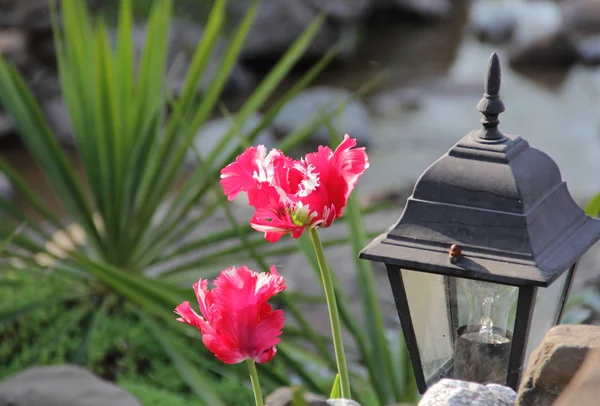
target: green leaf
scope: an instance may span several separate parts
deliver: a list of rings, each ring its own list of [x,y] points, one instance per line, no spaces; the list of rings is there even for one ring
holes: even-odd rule
[[[305,390],[303,387],[299,386],[293,386],[292,389],[292,395],[291,406],[308,406],[307,402],[305,400]]]
[[[209,405],[222,406],[226,406],[223,402],[213,390],[213,384],[210,378],[204,374],[192,364],[188,360],[185,354],[178,346],[174,344],[173,340],[163,327],[159,325],[153,320],[146,316],[143,319],[148,326],[150,331],[165,351],[180,374],[183,379],[186,383],[202,401]]]
[[[340,398],[341,394],[340,389],[340,379],[339,374],[336,374],[335,378],[333,383],[331,392],[329,396],[330,399],[336,399]]]
[[[2,254],[5,250],[12,242],[23,230],[25,226],[24,222],[7,237],[2,241],[0,243],[0,254]]]
[[[90,350],[90,346],[94,333],[95,333],[101,319],[106,317],[108,308],[110,308],[116,301],[116,296],[109,296],[103,299],[99,308],[93,308],[87,318],[87,331],[81,344],[77,350],[74,358],[73,363],[84,366],[87,365]]]
[[[585,212],[589,215],[593,217],[597,217],[600,216],[600,193],[593,197],[588,203],[585,207]]]

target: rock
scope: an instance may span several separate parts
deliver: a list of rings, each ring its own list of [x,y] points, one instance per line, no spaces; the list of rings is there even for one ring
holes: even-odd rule
[[[321,86],[307,89],[301,93],[284,107],[276,117],[273,122],[274,129],[278,135],[286,135],[303,126],[312,120],[319,118],[322,114],[332,112],[331,123],[341,137],[345,132],[354,138],[362,145],[369,145],[372,141],[372,126],[370,114],[362,101],[358,100],[348,103],[345,107],[340,121],[337,107],[346,100],[352,97],[351,93],[343,89]],[[324,125],[316,130],[311,140],[320,145],[330,145],[328,128]]]
[[[569,65],[576,61],[580,61],[587,64],[594,65],[600,63],[600,3],[596,0],[576,0],[560,3],[560,25],[552,27],[545,35],[533,38],[527,43],[521,43],[513,52],[516,65],[545,64]],[[552,2],[540,2],[544,4],[548,3],[548,11],[558,6]],[[538,20],[538,13],[529,13],[534,16]],[[521,22],[517,26],[528,26]]]
[[[513,49],[509,53],[510,63],[512,67],[528,66],[569,66],[576,62],[579,58],[579,51],[572,37],[566,31],[562,30],[535,40],[523,46],[519,46]]]
[[[16,123],[14,119],[4,111],[0,111],[0,138],[4,137],[2,136],[13,134],[16,130]]]
[[[75,136],[68,110],[63,100],[58,98],[54,98],[43,102],[42,109],[46,117],[49,126],[60,143],[65,146],[75,146]]]
[[[294,393],[293,388],[283,387],[278,389],[270,394],[265,398],[265,404],[269,406],[292,406],[292,400]],[[308,406],[327,406],[328,404],[325,397],[306,392],[304,398]]]
[[[341,5],[347,3],[343,0],[324,2],[317,8],[312,4],[319,4],[318,0],[313,0],[310,5],[306,0],[265,0],[260,3],[254,23],[246,39],[241,57],[245,60],[264,59],[271,59],[279,57],[289,48],[318,15],[321,9],[326,8],[337,10],[336,15],[347,17],[352,16],[347,7]],[[353,55],[356,49],[358,40],[358,27],[354,24],[347,22],[341,23],[329,18],[321,28],[304,54],[304,58],[317,58],[324,55],[335,45],[339,45],[339,52],[341,57],[347,57]],[[240,0],[232,2],[228,2],[227,7],[233,21],[238,22],[244,17],[251,2],[250,0]]]
[[[204,30],[200,25],[192,22],[173,19],[170,27],[168,43],[167,62],[167,74],[170,87],[175,95],[179,94],[184,83],[195,50],[202,39]],[[255,84],[255,79],[251,73],[240,65],[236,64],[230,73],[227,84],[223,90],[224,96],[235,96],[242,97],[251,92]],[[206,91],[219,68],[219,64],[227,45],[226,40],[218,39],[213,52],[199,85],[199,91]],[[133,30],[133,37],[135,53],[139,61],[146,42],[146,25],[136,25]],[[111,32],[111,38],[116,39],[116,32]]]
[[[585,34],[595,34],[600,33],[600,3],[596,0],[571,0],[566,2],[561,2],[561,7],[563,15],[563,23],[567,30],[571,32],[575,32]]]
[[[600,348],[600,327],[581,325],[559,325],[551,329],[544,338],[541,344],[531,355],[527,369],[521,380],[516,406],[539,406],[552,404],[571,380],[579,368],[590,349]]]
[[[5,174],[1,173],[0,174],[0,196],[5,199],[7,200],[11,200],[14,196],[14,191],[10,182],[8,178]]]
[[[352,22],[364,18],[368,12],[371,5],[371,0],[306,0],[306,2],[310,4],[310,6],[320,11],[327,13],[328,17],[341,22]]]
[[[233,122],[226,118],[221,118],[208,121],[201,128],[195,137],[194,144],[202,157],[206,158],[214,148],[227,133],[231,127]],[[266,146],[268,151],[277,144],[277,140],[271,130],[267,128],[259,133],[251,145],[256,145],[261,144]],[[262,116],[256,115],[252,115],[245,123],[242,129],[242,134],[247,134],[260,124]],[[219,159],[225,159],[237,146],[241,145],[239,136],[235,135],[231,142],[226,146],[219,156]],[[195,153],[191,150],[186,158],[186,164],[192,167],[196,166]]]
[[[332,406],[361,406],[359,403],[353,400],[340,398],[341,399],[328,399],[326,402],[327,405]]]
[[[589,352],[583,364],[566,388],[553,405],[556,406],[566,406],[577,405],[581,406],[592,405],[596,405],[600,396],[600,350],[594,350]]]
[[[378,10],[395,10],[408,13],[427,20],[436,20],[448,18],[454,9],[453,4],[451,0],[373,0],[373,9]]]
[[[513,406],[516,394],[511,388],[496,384],[481,385],[481,384],[450,379],[442,379],[434,385],[430,387],[419,402],[419,406]]]
[[[0,55],[9,58],[15,65],[21,65],[26,62],[28,55],[26,47],[27,47],[27,39],[26,35],[22,30],[14,29],[7,29],[3,30],[0,30]]]
[[[41,31],[39,30],[51,31],[51,24],[49,4],[51,0],[0,0],[0,26],[19,27],[23,28],[28,31]],[[86,3],[92,10],[97,10],[106,0],[87,0]]]
[[[595,65],[600,63],[600,3],[596,0],[576,0],[562,3],[563,18],[565,30],[569,33],[576,48],[580,59],[584,64]]]
[[[11,377],[0,383],[0,406],[104,406],[108,405],[115,406],[142,406],[137,400],[123,389],[118,387],[95,376],[84,368],[67,365],[63,366],[33,367]]]

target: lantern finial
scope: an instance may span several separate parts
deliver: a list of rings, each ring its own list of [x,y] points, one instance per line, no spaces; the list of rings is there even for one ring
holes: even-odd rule
[[[490,141],[499,141],[505,139],[504,135],[497,129],[499,122],[498,117],[505,109],[504,104],[500,98],[499,93],[501,81],[501,69],[498,55],[494,52],[491,56],[488,62],[485,75],[485,92],[482,98],[477,105],[477,109],[483,116],[481,120],[482,128],[476,132],[476,137],[481,140]]]

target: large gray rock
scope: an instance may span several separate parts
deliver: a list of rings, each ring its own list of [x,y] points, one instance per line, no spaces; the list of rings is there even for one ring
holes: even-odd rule
[[[345,133],[356,139],[360,145],[367,145],[371,144],[373,132],[370,114],[362,101],[358,100],[346,103],[341,119],[338,113],[338,106],[351,98],[353,94],[343,89],[321,86],[307,89],[286,105],[273,121],[274,130],[279,134],[286,135],[314,120],[326,114],[331,114],[331,123],[341,137]],[[323,145],[330,145],[328,127],[324,125],[317,129],[312,138],[314,142]]]
[[[97,377],[82,367],[65,365],[66,366],[33,367],[11,377],[0,383],[0,406],[134,406],[141,406],[140,402],[123,389]]]
[[[600,398],[600,350],[595,350],[590,352],[586,358],[584,363],[572,380],[555,402],[553,406],[567,406],[576,405],[580,406],[593,405],[597,405]]]
[[[600,327],[581,325],[559,325],[551,329],[544,338],[541,344],[531,355],[527,369],[522,378],[516,404],[518,406],[542,406],[552,404],[571,380],[582,364],[590,349],[600,349]]]
[[[530,40],[529,42],[522,42],[512,51],[511,62],[514,66],[539,64],[546,65],[569,65],[575,62],[582,62],[588,64],[600,64],[600,3],[596,0],[574,0],[561,2],[559,7],[555,2],[541,2],[548,5],[548,10],[560,8],[560,24],[544,34]],[[535,14],[536,20],[539,15]]]
[[[221,118],[208,121],[204,124],[196,135],[193,143],[197,151],[202,158],[207,158],[210,153],[228,132],[233,124],[232,120],[225,118]],[[272,132],[268,127],[260,132],[252,143],[252,145],[257,145],[261,144],[266,146],[268,151],[276,145],[277,140]],[[237,133],[218,156],[219,159],[223,159],[233,152],[236,147],[242,145],[239,135]],[[258,115],[253,115],[246,121],[241,129],[241,134],[246,135],[261,123],[262,116]],[[196,166],[195,152],[191,150],[186,158],[186,163],[190,166]]]
[[[263,0],[260,5],[253,25],[246,39],[242,53],[242,58],[246,59],[275,58],[286,52],[289,48],[301,34],[317,17],[321,8],[335,9],[340,16],[351,17],[350,8],[341,5],[346,2],[327,2],[315,8],[313,4],[320,4],[317,0],[312,1],[310,5],[306,0]],[[304,55],[306,57],[319,57],[327,53],[335,45],[339,45],[340,56],[349,56],[355,52],[358,39],[358,28],[355,24],[347,22],[342,23],[333,21],[329,18],[320,29]],[[227,3],[228,10],[234,21],[240,21],[246,14],[251,0],[239,0]]]
[[[511,388],[496,384],[481,385],[477,383],[448,379],[442,379],[430,388],[428,390],[419,402],[419,406],[513,406],[516,394]]]

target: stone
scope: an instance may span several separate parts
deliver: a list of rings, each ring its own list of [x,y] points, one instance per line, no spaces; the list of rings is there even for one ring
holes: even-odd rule
[[[562,6],[564,26],[571,36],[577,50],[581,62],[590,65],[597,65],[600,61],[600,3],[596,0],[574,0],[576,1],[563,2]]]
[[[450,379],[442,379],[428,389],[419,402],[419,406],[513,406],[516,395],[515,391],[510,388],[496,384],[492,384],[484,385],[476,383]]]
[[[7,135],[13,134],[16,130],[16,123],[14,119],[10,115],[4,111],[0,111],[0,138]]]
[[[63,100],[59,98],[54,98],[43,102],[42,109],[46,117],[48,124],[58,141],[64,146],[69,146],[71,147],[75,145],[75,136],[68,110]]]
[[[539,406],[552,404],[569,383],[583,362],[590,349],[600,348],[600,327],[583,325],[560,325],[554,327],[547,333],[539,347],[532,353],[526,370],[521,381],[516,404],[518,406]]]
[[[352,93],[342,89],[323,86],[318,87],[308,88],[287,104],[274,119],[273,126],[277,134],[284,136],[305,125],[312,120],[317,119],[325,113],[332,113],[330,120],[337,133],[341,136],[345,133],[357,139],[358,145],[371,145],[373,132],[370,114],[363,101],[358,100],[347,103],[340,118],[337,107],[344,101],[353,97]],[[315,131],[311,139],[315,144],[324,145],[330,145],[329,133],[327,126],[323,125]]]
[[[21,65],[26,62],[28,56],[27,49],[27,36],[22,30],[16,29],[7,29],[3,30],[0,30],[0,55],[9,58],[15,65]]]
[[[394,10],[404,12],[428,20],[437,20],[444,19],[450,16],[451,12],[454,10],[454,6],[451,0],[373,0],[373,9],[378,10]]]
[[[229,118],[221,118],[208,121],[203,125],[196,135],[193,142],[201,157],[206,158],[220,141],[227,133],[233,124]],[[256,145],[261,144],[266,146],[268,151],[278,143],[271,129],[267,128],[260,132],[252,143],[252,145]],[[237,147],[242,144],[238,135],[236,134],[219,155],[217,159],[224,159]],[[247,134],[260,124],[262,116],[256,114],[247,119],[242,128],[242,134]],[[185,163],[191,167],[196,167],[196,161],[194,151],[189,151]]]
[[[274,59],[285,53],[307,27],[313,22],[320,12],[320,8],[336,8],[338,16],[352,16],[348,11],[344,12],[341,4],[346,2],[340,1],[335,5],[330,1],[324,3],[317,8],[313,4],[319,4],[318,0],[313,0],[310,5],[306,0],[264,0],[260,4],[252,27],[246,39],[241,55],[243,60]],[[356,50],[359,36],[357,25],[352,23],[341,23],[329,18],[320,29],[304,54],[303,58],[317,58],[323,56],[335,45],[339,45],[339,57],[347,57],[353,55]],[[238,0],[227,4],[228,11],[234,22],[239,22],[246,14],[251,0]]]
[[[294,393],[293,388],[287,387],[283,387],[276,390],[270,394],[265,398],[265,404],[269,406],[292,406],[292,400]],[[307,392],[304,395],[304,399],[306,402],[307,406],[327,406],[328,404],[325,397]]]
[[[82,367],[66,365],[59,366],[32,367],[12,376],[0,383],[0,406],[140,406],[140,402],[123,389],[97,377]]]
[[[593,350],[588,353],[583,364],[566,388],[553,405],[556,406],[570,406],[574,405],[583,406],[588,406],[597,405],[600,398],[600,350]]]
[[[11,200],[14,196],[14,191],[10,181],[6,175],[2,173],[0,173],[0,196],[5,199],[7,200]]]
[[[342,22],[352,22],[364,18],[367,14],[371,5],[371,0],[306,0],[312,7],[320,11],[327,13],[329,19],[330,18]]]
[[[548,5],[548,11],[558,8],[561,17],[559,25],[554,24],[550,30],[546,30],[545,35],[539,36],[526,43],[522,41],[513,52],[515,66],[542,64],[569,65],[577,61],[590,65],[597,65],[600,61],[600,3],[596,0],[575,0],[567,2],[561,2],[559,6],[553,2],[540,2]],[[539,13],[530,13],[538,19]],[[527,24],[519,23],[519,28]]]
[[[338,399],[328,399],[326,402],[327,405],[332,406],[361,406],[359,403],[353,400],[340,398]]]
[[[537,39],[525,45],[516,47],[509,51],[509,59],[512,67],[533,66],[569,66],[575,63],[579,58],[579,51],[572,37],[565,30],[560,30]]]

